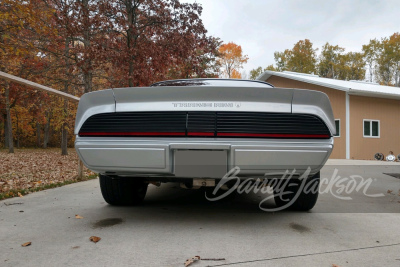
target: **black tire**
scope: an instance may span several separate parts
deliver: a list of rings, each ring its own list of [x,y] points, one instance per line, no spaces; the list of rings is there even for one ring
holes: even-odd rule
[[[137,178],[123,177],[113,177],[99,174],[100,185],[101,191],[104,199],[108,204],[113,205],[123,206],[132,205],[137,205],[141,203],[146,195],[148,184]]]
[[[284,186],[280,186],[283,188],[274,188],[274,199],[277,207],[283,207],[289,205],[286,208],[293,210],[300,211],[307,211],[312,209],[315,205],[317,201],[319,192],[320,172],[311,177],[307,178],[304,182],[301,180],[292,180]],[[296,199],[292,202],[292,200],[296,197],[298,190],[301,190],[298,195]],[[280,192],[286,192],[286,194],[281,195]],[[288,203],[293,202],[290,204]]]

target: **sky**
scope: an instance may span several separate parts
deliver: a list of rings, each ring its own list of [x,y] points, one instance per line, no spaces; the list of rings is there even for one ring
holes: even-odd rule
[[[260,66],[264,68],[271,64],[275,64],[273,56],[274,52],[293,48],[294,44],[300,40],[308,39],[313,43],[313,47],[319,49],[318,53],[326,42],[344,47],[346,52],[356,52],[361,50],[363,44],[368,44],[370,39],[388,37],[396,32],[400,32],[400,23],[399,0],[383,0],[379,1],[365,0],[305,0],[299,1],[289,0],[182,0],[180,1],[191,3],[196,2],[201,4],[203,8],[203,13],[201,17],[209,35],[221,38],[225,43],[232,42],[242,46],[243,52],[249,56],[249,62],[243,67],[247,74],[250,70]]]

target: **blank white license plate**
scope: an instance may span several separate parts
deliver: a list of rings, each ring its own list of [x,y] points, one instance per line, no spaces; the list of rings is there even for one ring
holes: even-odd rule
[[[222,178],[227,172],[227,151],[207,150],[174,150],[174,172],[175,176],[179,177],[196,178]]]

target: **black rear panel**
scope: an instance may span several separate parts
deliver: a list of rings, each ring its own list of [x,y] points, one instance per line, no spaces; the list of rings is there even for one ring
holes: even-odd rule
[[[186,122],[187,112],[120,112],[118,113],[106,113],[93,115],[84,123],[80,131],[80,135],[85,132],[88,135],[95,133],[104,133],[103,136],[109,134],[117,137],[120,132],[122,136],[127,135],[123,133],[138,133],[138,135],[147,135],[146,133],[164,133],[185,133],[186,129]]]
[[[188,112],[188,116],[187,131],[189,136],[193,136],[200,135],[201,132],[204,135],[214,136],[216,131],[216,123],[217,113],[215,112]]]
[[[217,122],[217,133],[260,133],[283,134],[329,134],[329,131],[324,123],[317,117],[312,115],[277,113],[257,113],[253,112],[249,113],[243,112],[219,112]]]
[[[89,118],[83,125],[79,134],[81,136],[162,136],[217,137],[265,137],[288,138],[331,138],[329,130],[322,120],[316,116],[305,114],[275,113],[251,112],[182,112],[168,111],[166,112],[124,112],[97,114]]]

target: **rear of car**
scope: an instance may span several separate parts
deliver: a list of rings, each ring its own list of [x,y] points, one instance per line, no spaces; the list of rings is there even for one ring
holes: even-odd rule
[[[282,176],[288,170],[292,170],[294,179],[299,177],[309,168],[310,177],[316,176],[328,158],[333,148],[333,137],[335,130],[333,115],[328,97],[321,92],[295,89],[273,88],[270,84],[255,81],[194,79],[161,82],[149,87],[111,89],[85,94],[80,101],[77,114],[75,130],[76,138],[75,147],[81,159],[88,168],[99,173],[111,181],[122,180],[126,183],[136,183],[180,181],[221,179],[228,171],[235,167],[241,168],[238,177],[259,177],[270,178]],[[123,201],[107,201],[112,204],[124,204]]]

